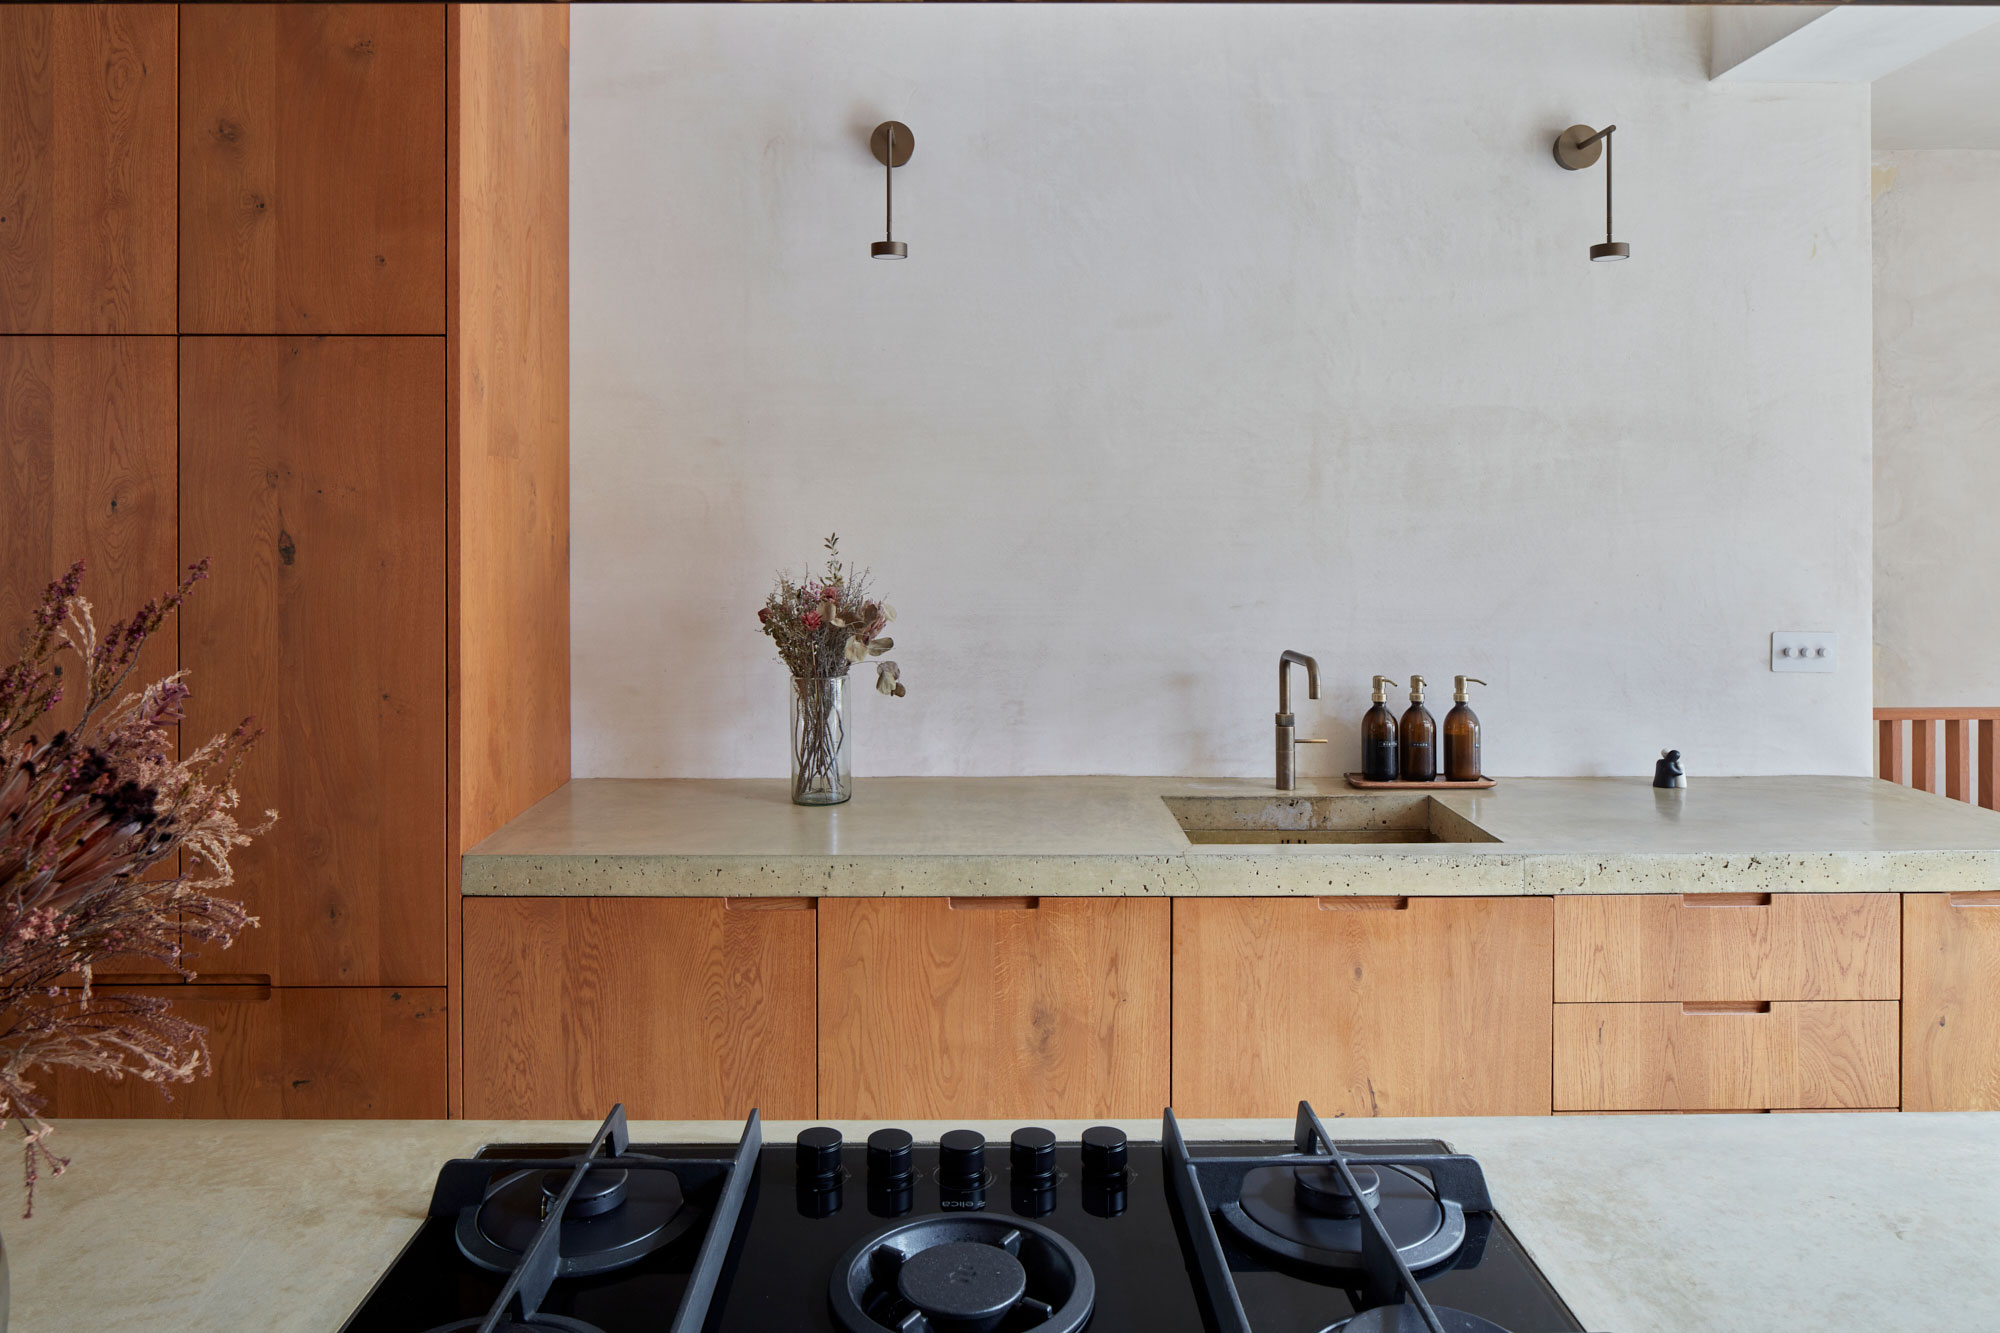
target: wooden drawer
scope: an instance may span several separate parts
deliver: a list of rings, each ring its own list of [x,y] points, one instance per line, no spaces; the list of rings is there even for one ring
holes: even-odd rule
[[[465,1114],[471,1118],[592,1118],[622,1100],[633,1119],[735,1119],[754,1106],[769,1118],[807,1118],[813,1114],[815,900],[795,898],[466,898],[463,903]]]
[[[1542,1115],[1550,1112],[1550,901],[1545,898],[1333,898],[1182,898],[1174,901],[1174,1107],[1188,1116],[1271,1116],[1307,1098],[1323,1116]]]
[[[819,1114],[825,1118],[1060,1117],[1156,1117],[1169,1098],[1170,903],[1153,898],[973,898],[825,899],[820,908],[819,999]]]
[[[1896,894],[1710,894],[1702,895],[1594,895],[1559,898],[1555,904],[1555,998],[1558,1002],[1895,1000],[1900,994],[1899,905]]]
[[[1864,1001],[1741,1005],[1681,1003],[1557,1004],[1554,1031],[1554,1098],[1556,1109],[1603,1111],[1880,1108],[1898,1103],[1898,1007],[1894,1002]]]
[[[1911,894],[1904,897],[1904,1001],[1903,1006],[1904,1110],[2000,1110],[2000,891],[1952,894]]]

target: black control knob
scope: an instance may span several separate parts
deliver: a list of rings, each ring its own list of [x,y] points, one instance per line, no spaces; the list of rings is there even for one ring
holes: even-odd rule
[[[1023,1127],[1012,1134],[1010,1144],[1010,1167],[1016,1180],[1045,1180],[1054,1176],[1056,1168],[1056,1136],[1051,1130],[1039,1127]]]
[[[1082,1158],[1085,1172],[1094,1176],[1106,1176],[1121,1173],[1126,1169],[1128,1150],[1126,1133],[1114,1127],[1099,1125],[1085,1130],[1081,1138]]]
[[[828,1126],[816,1126],[802,1131],[796,1140],[795,1159],[800,1180],[833,1181],[839,1175],[842,1135],[838,1130]]]
[[[902,1129],[884,1128],[872,1132],[867,1141],[867,1166],[870,1179],[886,1182],[902,1180],[910,1176],[913,1169],[913,1139],[910,1133]]]
[[[976,1131],[960,1129],[947,1132],[941,1137],[939,1151],[940,1182],[948,1187],[973,1188],[983,1184],[985,1175],[984,1138]]]

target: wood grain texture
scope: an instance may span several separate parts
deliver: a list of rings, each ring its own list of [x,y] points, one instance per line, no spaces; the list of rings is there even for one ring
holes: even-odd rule
[[[1036,906],[961,911],[944,898],[827,899],[820,904],[820,1115],[857,1118],[1017,1117],[1136,1117],[1158,1115],[1170,1094],[1171,908],[1165,900],[1040,898]]]
[[[1910,894],[1903,896],[1903,1108],[1912,1111],[2000,1110],[2000,893]]]
[[[1189,1116],[1272,1115],[1306,1097],[1322,1115],[1547,1115],[1550,1107],[1552,909],[1548,898],[1411,898],[1404,910],[1323,910],[1313,899],[1181,899],[1174,900],[1174,1106]]]
[[[217,5],[181,6],[179,325],[183,333],[445,333],[445,19],[442,5]]]
[[[1897,783],[1903,783],[1906,778],[1903,742],[1903,722],[1895,719],[1879,719],[1877,723],[1878,733],[1878,778]]]
[[[211,1073],[164,1090],[136,1079],[110,1080],[69,1070],[47,1071],[43,1076],[51,1117],[184,1118],[435,1118],[443,1115],[443,991],[348,988],[274,990],[270,987],[162,986],[152,992],[174,999],[174,1012],[209,1028]]]
[[[237,780],[248,810],[279,809],[280,823],[237,858],[237,888],[263,923],[207,967],[266,974],[281,985],[441,986],[445,981],[445,888],[438,880],[445,853],[444,403],[442,339],[185,338],[181,340],[182,553],[214,557],[214,576],[183,612],[182,648],[193,690],[186,726],[205,736],[253,714],[267,731]]]
[[[1979,775],[1979,806],[1991,810],[2000,810],[2000,743],[1996,743],[1996,732],[2000,732],[2000,725],[1993,719],[1981,719],[1978,724],[1978,749],[1977,764]]]
[[[173,333],[175,329],[175,219],[176,15],[172,5],[0,5],[0,333]]]
[[[87,563],[85,594],[93,603],[101,628],[132,613],[146,599],[168,592],[176,581],[175,340],[170,337],[0,337],[0,637],[0,650],[10,660],[44,587],[80,558]],[[156,635],[142,654],[135,678],[158,679],[178,666],[174,633]],[[50,717],[52,726],[67,725],[82,700],[73,696]]]
[[[471,1117],[595,1118],[620,1100],[634,1118],[738,1118],[755,1106],[771,1119],[814,1116],[814,911],[808,910],[742,910],[721,899],[610,899],[468,898],[464,909],[465,1114]]]
[[[1877,1108],[1896,1105],[1898,1084],[1897,1004],[1883,1001],[1772,1003],[1763,1012],[1701,1012],[1677,1003],[1559,1004],[1555,1006],[1555,1106],[1564,1110],[1679,1110]]]
[[[1766,895],[1763,905],[1713,905],[1719,895],[1579,895],[1555,901],[1555,997],[1558,1002],[1614,1001],[1893,1000],[1900,994],[1900,903],[1896,894],[1785,894]]]
[[[1936,720],[1928,718],[1919,718],[1911,721],[1910,785],[1921,791],[1934,792],[1936,780]]]

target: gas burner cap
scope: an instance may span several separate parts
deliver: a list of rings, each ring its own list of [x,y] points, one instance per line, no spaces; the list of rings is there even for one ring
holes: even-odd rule
[[[848,1333],[1006,1333],[1018,1328],[1043,1333],[1077,1333],[1089,1320],[1094,1302],[1094,1276],[1081,1252],[1052,1228],[1020,1219],[978,1214],[924,1216],[880,1231],[856,1244],[838,1262],[830,1278],[830,1300],[838,1325]]]
[[[528,1318],[525,1322],[507,1318],[495,1326],[494,1333],[602,1333],[596,1325],[554,1314],[538,1314]],[[455,1322],[432,1329],[428,1333],[469,1333],[482,1327],[485,1321],[484,1315]]]
[[[1321,1333],[1427,1333],[1427,1326],[1414,1306],[1409,1305],[1379,1306],[1324,1329]],[[1504,1327],[1483,1318],[1454,1309],[1433,1305],[1433,1311],[1446,1333],[1509,1333]]]
[[[625,1267],[676,1239],[695,1223],[699,1210],[687,1205],[676,1173],[664,1168],[635,1169],[594,1168],[586,1173],[560,1222],[558,1277],[586,1276]],[[563,1171],[524,1170],[505,1175],[489,1188],[482,1204],[461,1210],[454,1234],[460,1251],[475,1264],[495,1272],[511,1272],[531,1244],[568,1177]]]
[[[1362,1269],[1362,1221],[1334,1171],[1316,1163],[1290,1163],[1281,1158],[1245,1174],[1238,1197],[1217,1209],[1227,1228],[1263,1253],[1310,1268],[1345,1274]],[[1456,1255],[1468,1232],[1463,1210],[1456,1202],[1440,1200],[1423,1178],[1405,1167],[1366,1167],[1352,1161],[1366,1203],[1383,1223],[1407,1265],[1414,1270],[1435,1266]],[[1355,1333],[1369,1333],[1363,1325]]]

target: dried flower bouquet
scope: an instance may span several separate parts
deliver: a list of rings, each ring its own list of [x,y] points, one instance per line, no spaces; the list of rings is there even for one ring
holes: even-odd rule
[[[870,596],[868,571],[846,571],[834,533],[824,543],[827,555],[824,571],[816,576],[809,569],[800,581],[783,575],[756,616],[792,674],[796,720],[792,740],[793,800],[809,803],[844,788],[845,776],[840,770],[847,742],[840,690],[827,684],[847,677],[850,667],[875,659],[877,692],[899,698],[907,694],[896,663],[881,657],[893,647],[893,640],[882,633],[895,615],[893,607]]]
[[[182,950],[190,943],[225,949],[252,919],[241,905],[211,893],[232,883],[229,853],[269,827],[273,812],[253,830],[238,824],[234,776],[258,732],[247,722],[176,757],[176,732],[189,691],[181,672],[129,694],[123,692],[142,648],[207,573],[207,561],[190,567],[178,588],[97,637],[79,563],[45,590],[17,661],[0,668],[0,1115],[17,1121],[24,1133],[29,1210],[40,1166],[60,1175],[67,1163],[45,1145],[52,1127],[38,1114],[46,1104],[30,1074],[61,1066],[115,1078],[132,1075],[163,1087],[209,1071],[205,1029],[171,1012],[170,1001],[157,995],[94,990],[93,969],[110,958],[152,958],[191,980]],[[65,697],[65,659],[80,674],[84,701],[77,721],[45,738],[33,731]],[[148,876],[183,852],[177,875]]]

